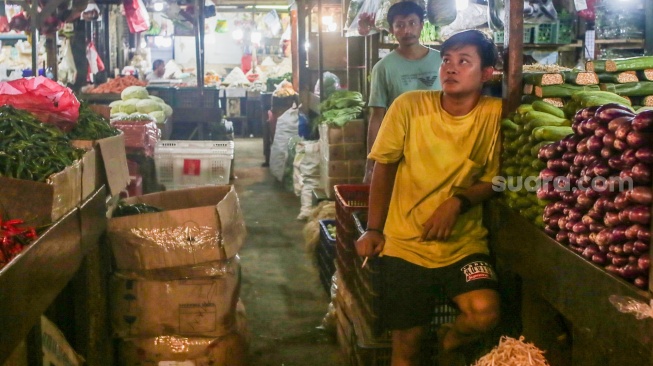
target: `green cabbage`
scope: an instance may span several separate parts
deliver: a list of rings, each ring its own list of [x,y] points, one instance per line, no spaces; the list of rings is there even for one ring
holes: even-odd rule
[[[163,109],[162,108],[159,103],[153,100],[149,99],[143,99],[137,101],[136,106],[137,111],[141,113],[148,113],[156,111],[160,111]]]
[[[121,106],[120,105],[125,101],[119,100],[117,100],[112,102],[108,105],[111,107]]]
[[[132,99],[124,101],[119,108],[121,113],[131,114],[136,112],[137,110],[136,103],[140,100],[138,99]]]
[[[120,112],[116,113],[112,113],[110,117],[111,117],[112,121],[114,119],[118,119],[129,116],[128,115],[128,114]]]
[[[123,90],[121,94],[121,99],[123,100],[138,99],[147,99],[150,97],[146,88],[141,86],[129,86]]]
[[[148,113],[148,114],[156,119],[156,123],[158,123],[160,124],[165,122],[166,118],[166,117],[163,111],[155,111]]]
[[[159,97],[157,96],[149,95],[149,99],[151,99],[159,103],[165,103],[165,101]]]
[[[166,117],[170,117],[173,113],[173,108],[168,105],[164,103],[162,104],[161,105],[162,109],[165,114]]]

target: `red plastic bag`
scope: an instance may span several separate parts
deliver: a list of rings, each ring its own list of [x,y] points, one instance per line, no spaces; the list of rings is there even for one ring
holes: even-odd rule
[[[123,4],[125,12],[130,33],[138,33],[146,31],[150,28],[150,22],[149,15],[146,10],[142,0],[123,0]]]
[[[583,19],[587,21],[594,21],[595,19],[595,5],[596,1],[594,0],[588,0],[586,1],[587,5],[587,9],[582,10],[578,12],[578,16]]]
[[[0,105],[8,104],[16,108],[28,111],[35,115],[41,122],[53,124],[66,132],[73,128],[76,123],[79,116],[79,109],[80,103],[70,89],[42,76],[37,77],[23,78],[7,82],[0,82]]]

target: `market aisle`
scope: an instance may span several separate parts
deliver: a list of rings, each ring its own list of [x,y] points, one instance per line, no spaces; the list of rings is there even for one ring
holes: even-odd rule
[[[317,271],[304,249],[302,230],[304,222],[296,220],[299,209],[299,198],[292,193],[283,190],[270,174],[268,169],[260,167],[263,160],[262,139],[237,139],[235,143],[235,174],[237,178],[233,182],[236,186],[248,231],[247,241],[240,253],[243,277],[241,298],[246,308],[249,327],[251,333],[250,366],[342,366],[342,360],[334,337],[317,328],[326,313],[329,300],[320,286]]]

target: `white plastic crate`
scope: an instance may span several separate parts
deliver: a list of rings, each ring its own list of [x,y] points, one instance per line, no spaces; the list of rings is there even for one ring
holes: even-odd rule
[[[224,185],[229,183],[231,164],[234,154],[234,141],[180,141],[164,140],[157,143],[154,155],[157,175],[159,183],[165,185],[167,190],[210,185]]]

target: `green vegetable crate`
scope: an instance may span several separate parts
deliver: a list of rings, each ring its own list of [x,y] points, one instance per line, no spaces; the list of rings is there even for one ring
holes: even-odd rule
[[[524,26],[523,31],[523,43],[531,43],[533,31],[533,27],[531,26]],[[495,44],[503,44],[504,42],[504,31],[496,31],[494,32],[493,33],[493,39]]]

